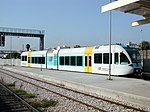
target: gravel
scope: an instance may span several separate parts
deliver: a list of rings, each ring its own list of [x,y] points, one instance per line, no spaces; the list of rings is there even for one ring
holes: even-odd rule
[[[12,82],[16,81],[16,86],[17,88],[21,88],[27,91],[36,95],[37,95],[36,100],[49,99],[51,99],[59,102],[58,103],[55,107],[49,107],[45,109],[42,109],[42,111],[47,112],[101,112],[99,111],[94,109],[86,106],[77,102],[75,102],[71,100],[65,98],[55,94],[42,89],[38,88],[34,86],[21,81],[15,79],[6,75],[4,76],[1,72],[0,75],[1,80],[5,80],[3,81],[7,83],[14,83]],[[31,79],[24,78],[23,80],[32,81],[32,83],[38,84],[40,86],[45,86],[43,87],[48,88],[51,90],[55,91],[59,93],[62,93],[67,96],[72,97],[78,100],[86,102],[93,105],[101,108],[105,108],[107,111],[114,112],[136,112],[130,109],[125,109],[124,107],[115,105],[116,104],[111,104],[107,102],[99,100],[97,100],[94,98],[88,97],[90,96],[85,96],[81,94],[76,94],[73,92],[68,92],[67,90],[59,89],[58,88],[53,86],[49,86],[48,84],[44,84],[33,80]],[[113,99],[112,99],[113,101],[122,103],[123,104],[134,106],[134,107],[143,109],[146,111],[150,111],[150,108],[141,107],[138,105],[132,104],[125,102],[120,101]],[[94,94],[90,93],[93,95],[105,98],[106,99],[110,100],[112,98],[101,96]],[[30,74],[23,74],[25,75],[29,75]],[[33,77],[34,76],[30,75],[31,76]],[[16,76],[18,77],[17,74]]]

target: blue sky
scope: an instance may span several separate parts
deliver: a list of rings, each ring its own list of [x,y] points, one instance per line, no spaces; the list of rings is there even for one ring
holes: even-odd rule
[[[109,3],[109,0],[0,0],[1,7],[0,8],[0,27],[20,28],[45,30],[45,48],[47,48],[65,45],[71,46],[78,45],[85,46],[89,45],[93,45],[108,44],[109,42],[109,13],[101,13],[101,6],[105,5],[105,4]],[[129,41],[136,43],[138,43],[142,40],[150,41],[150,24],[136,27],[131,27],[130,25],[131,21],[140,20],[142,17],[136,15],[126,14],[121,12],[113,11],[112,24],[112,44],[118,43],[122,43],[126,44]],[[21,38],[13,37],[13,49],[17,49],[19,50],[24,48],[22,47],[29,43],[32,49],[39,49],[39,39],[35,38]],[[0,49],[10,49],[10,37],[6,37],[6,47],[0,47]],[[142,32],[139,31],[142,29]]]

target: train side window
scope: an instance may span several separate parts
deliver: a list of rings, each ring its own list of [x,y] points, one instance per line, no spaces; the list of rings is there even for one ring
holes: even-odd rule
[[[96,63],[101,64],[102,62],[102,53],[97,53],[99,54],[94,54],[94,63]]]
[[[104,53],[103,56],[103,63],[105,64],[109,64],[109,53]],[[112,65],[112,52],[111,54],[111,58],[110,62]]]
[[[34,64],[35,62],[35,57],[33,57],[34,62],[33,60]]]
[[[37,63],[40,64],[41,64],[41,57],[37,57]]]
[[[77,56],[77,66],[82,66],[82,56]]]
[[[89,66],[91,66],[91,56],[89,56]]]
[[[120,53],[120,64],[125,65],[125,64],[129,64],[129,61],[127,57],[124,53]]]
[[[38,63],[41,64],[45,64],[45,57],[38,57]]]
[[[38,60],[36,56],[35,58],[35,63],[37,63],[37,59]]]
[[[24,56],[21,56],[21,61],[24,61]]]
[[[31,57],[31,63],[34,63],[34,57]]]
[[[69,56],[65,56],[65,65],[69,65]]]
[[[27,61],[27,56],[25,56],[24,59],[24,61]]]
[[[22,61],[25,61],[25,56],[22,56]]]
[[[62,55],[60,58],[60,65],[64,65],[64,57]]]
[[[71,65],[75,66],[77,64],[75,63],[76,59],[75,56],[71,56]]]
[[[22,61],[25,61],[25,56],[22,56]]]
[[[45,64],[45,57],[42,57],[42,64]]]
[[[114,64],[119,64],[119,56],[118,58],[119,54],[117,53],[115,53],[114,56]]]
[[[85,66],[87,66],[87,56],[85,56]]]

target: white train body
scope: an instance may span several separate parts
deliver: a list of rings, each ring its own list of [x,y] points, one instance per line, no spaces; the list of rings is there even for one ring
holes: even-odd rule
[[[111,46],[111,52],[112,56],[111,60],[112,58],[111,67],[111,74],[114,75],[121,75],[132,74],[134,69],[133,68],[132,66],[129,66],[131,62],[130,58],[125,49],[120,46],[116,45],[112,45],[114,46]],[[93,63],[93,73],[97,73],[108,74],[109,72],[109,61],[106,60],[107,57],[108,60],[109,57],[107,56],[109,53],[109,46],[102,46],[98,47],[95,47],[93,50],[93,59],[91,60],[95,60],[94,59],[94,54],[98,54],[102,55],[101,61],[102,59],[101,63],[94,63],[94,61],[93,61],[92,65]],[[120,57],[121,59],[120,54],[123,53],[128,59],[129,63],[123,62],[125,63],[121,62]],[[118,60],[118,61],[116,60],[115,62],[115,54],[117,54]],[[105,55],[106,57],[105,59]]]
[[[51,50],[27,52],[23,52],[21,55],[22,59],[21,64],[21,66],[44,68],[50,69],[65,70],[70,71],[85,72],[103,74],[108,74],[109,72],[109,46],[95,46],[91,47],[71,48],[66,48],[55,50]],[[128,46],[115,45],[111,45],[111,75],[124,75],[136,73],[140,73],[142,68],[140,56],[138,50],[132,47]],[[25,57],[26,55],[26,59],[25,61]]]
[[[60,56],[59,61],[60,62],[62,61],[60,61],[64,56],[64,64],[62,64],[60,63],[59,66],[59,70],[63,70],[74,71],[84,72],[83,61],[83,59],[85,48],[73,48],[69,49],[63,49],[59,51],[59,58]],[[79,63],[77,66],[77,57],[82,57],[82,62],[80,63],[82,63],[79,67]],[[72,60],[75,58],[76,61]]]

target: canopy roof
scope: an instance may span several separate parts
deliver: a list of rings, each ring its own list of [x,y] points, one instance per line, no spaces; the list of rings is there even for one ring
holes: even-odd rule
[[[104,6],[102,6],[102,13],[105,12],[112,10],[117,10],[125,13],[129,13],[139,15],[144,17],[144,19],[143,20],[139,20],[131,23],[132,26],[134,26],[146,24],[150,23],[150,0],[119,0],[114,2],[113,2]]]

